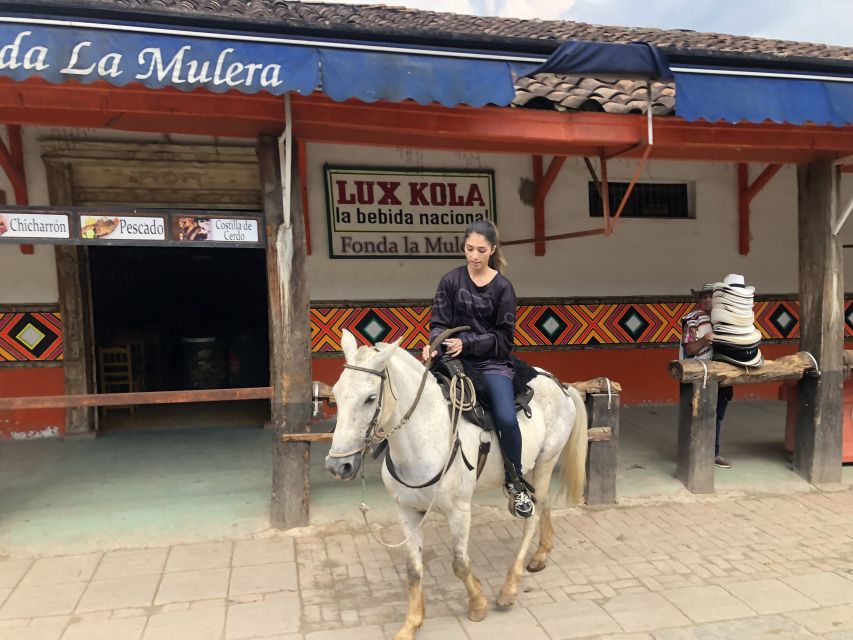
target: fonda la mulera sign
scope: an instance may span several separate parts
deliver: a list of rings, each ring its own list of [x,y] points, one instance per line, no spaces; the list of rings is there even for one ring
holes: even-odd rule
[[[458,257],[463,253],[462,233],[471,222],[484,219],[495,222],[494,172],[490,170],[377,169],[336,167],[326,165],[325,172],[330,256],[336,258],[435,258]]]

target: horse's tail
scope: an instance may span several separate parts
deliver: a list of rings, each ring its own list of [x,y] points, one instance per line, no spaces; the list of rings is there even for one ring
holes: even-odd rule
[[[562,490],[566,492],[568,502],[573,505],[581,503],[584,489],[588,443],[588,422],[585,404],[579,392],[573,387],[566,384],[565,388],[574,405],[575,411],[575,418],[568,441],[563,449],[560,461]]]

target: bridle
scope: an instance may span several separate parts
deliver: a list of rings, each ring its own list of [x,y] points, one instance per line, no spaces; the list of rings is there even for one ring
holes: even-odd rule
[[[370,374],[380,378],[380,388],[377,400],[376,408],[362,439],[362,443],[360,447],[352,450],[340,453],[330,451],[328,455],[333,458],[342,458],[349,457],[358,453],[364,454],[373,442],[385,439],[395,431],[404,425],[415,409],[420,399],[420,392],[418,393],[412,406],[402,421],[389,432],[380,434],[379,427],[384,407],[383,401],[385,396],[386,381],[390,384],[388,369],[378,370],[349,364],[345,364],[344,368]],[[428,368],[425,375],[429,373]],[[423,388],[424,379],[421,386]]]
[[[329,452],[328,456],[332,458],[345,458],[360,453],[364,455],[372,443],[385,441],[398,430],[407,424],[419,404],[427,380],[430,375],[430,369],[432,361],[432,352],[448,337],[457,333],[470,330],[469,325],[445,330],[430,345],[429,353],[419,387],[412,404],[403,416],[398,424],[388,430],[383,429],[381,425],[384,403],[386,380],[390,388],[390,374],[388,368],[380,370],[349,364],[345,364],[343,368],[370,374],[379,377],[381,381],[376,408],[363,436],[361,446],[355,449],[344,452]],[[444,471],[424,485],[410,485],[399,478],[390,459],[390,455],[386,453],[386,465],[394,478],[403,485],[412,488],[422,488],[432,485],[441,478]],[[450,463],[459,449],[460,444],[457,436],[452,451]],[[454,433],[458,419],[458,414],[453,421]],[[471,466],[466,459],[466,466]]]

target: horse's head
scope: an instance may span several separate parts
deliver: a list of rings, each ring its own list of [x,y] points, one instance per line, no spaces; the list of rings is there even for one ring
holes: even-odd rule
[[[381,421],[384,407],[390,395],[383,392],[387,363],[397,348],[399,341],[392,344],[378,343],[373,347],[357,347],[356,340],[350,332],[344,329],[341,343],[347,366],[356,368],[345,368],[334,388],[334,395],[337,407],[337,420],[330,450],[325,462],[326,469],[337,479],[346,480],[353,478],[361,467],[366,439],[370,437],[377,423]]]

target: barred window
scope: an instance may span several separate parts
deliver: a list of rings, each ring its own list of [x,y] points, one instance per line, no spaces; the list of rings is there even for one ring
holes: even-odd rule
[[[692,218],[691,195],[690,185],[686,183],[636,183],[622,212],[621,217],[634,218]],[[614,215],[628,187],[629,182],[609,182],[608,187],[611,215]],[[603,203],[595,184],[591,180],[588,184],[589,211],[590,217],[603,217]]]

